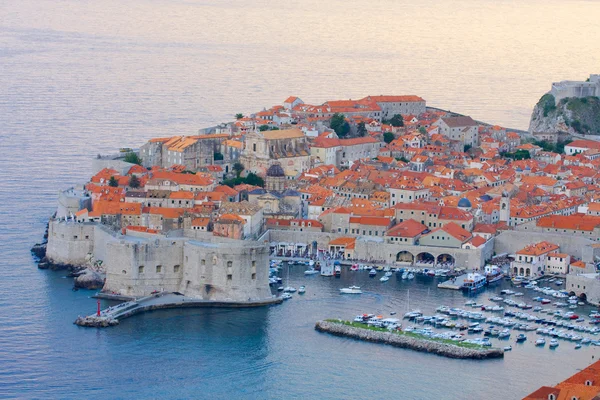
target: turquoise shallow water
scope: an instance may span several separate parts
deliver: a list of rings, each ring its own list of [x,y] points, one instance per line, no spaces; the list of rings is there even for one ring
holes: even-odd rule
[[[412,304],[430,311],[440,303],[463,305],[464,299],[460,293],[437,291],[431,282],[382,283],[349,275],[338,281],[313,277],[306,281],[300,271],[292,271],[290,284],[308,284],[308,294],[277,307],[251,310],[196,310],[156,312],[131,318],[115,329],[87,330],[71,325],[77,315],[92,312],[96,304],[86,291],[73,292],[63,272],[38,271],[29,254],[29,247],[41,238],[46,219],[54,210],[57,190],[89,178],[91,157],[125,146],[135,147],[150,137],[192,133],[198,128],[231,119],[235,113],[253,111],[282,101],[291,94],[312,102],[385,93],[414,93],[425,97],[430,104],[468,113],[477,118],[526,129],[531,107],[553,80],[582,78],[599,66],[597,18],[600,9],[598,1],[379,1],[370,3],[347,1],[289,3],[254,1],[131,0],[127,1],[25,0],[0,4],[0,329],[0,398],[361,398],[519,398],[540,385],[555,383],[589,363],[596,349],[575,352],[563,345],[553,352],[525,345],[500,361],[482,362],[459,361],[321,335],[312,330],[316,319],[328,317],[351,317],[358,312],[404,310],[408,285]],[[339,297],[337,288],[354,282],[370,288],[360,297]]]

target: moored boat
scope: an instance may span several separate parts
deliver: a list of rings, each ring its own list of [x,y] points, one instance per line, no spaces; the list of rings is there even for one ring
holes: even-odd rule
[[[342,294],[361,294],[362,292],[360,287],[356,286],[351,286],[347,288],[343,288],[339,289],[341,295]]]
[[[470,292],[478,290],[484,287],[487,282],[486,277],[480,274],[476,273],[469,273],[463,284],[462,289],[465,291]]]

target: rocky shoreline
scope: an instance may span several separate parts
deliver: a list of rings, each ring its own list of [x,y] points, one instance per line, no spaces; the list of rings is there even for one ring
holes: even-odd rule
[[[325,332],[333,335],[347,337],[370,342],[387,344],[392,346],[430,353],[451,358],[464,359],[479,359],[504,358],[504,353],[502,349],[488,348],[490,349],[481,349],[462,347],[444,343],[397,334],[389,332],[377,331],[364,328],[359,328],[335,322],[327,321],[318,321],[315,326],[315,329],[320,332]]]

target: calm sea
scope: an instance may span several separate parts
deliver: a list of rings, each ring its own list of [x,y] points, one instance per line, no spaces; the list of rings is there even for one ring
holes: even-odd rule
[[[396,398],[413,399],[518,398],[543,384],[553,384],[588,364],[598,352],[591,348],[575,351],[565,343],[554,352],[526,344],[500,361],[479,362],[459,361],[316,334],[312,327],[317,318],[350,317],[359,312],[405,311],[410,287],[410,304],[431,312],[440,303],[461,305],[465,300],[460,293],[437,291],[433,282],[389,282],[386,286],[363,276],[346,275],[342,280],[305,279],[300,269],[292,271],[289,283],[308,286],[307,294],[277,307],[251,310],[202,310],[158,312],[131,318],[116,328],[96,331],[73,326],[75,316],[93,311],[95,302],[87,291],[71,292],[71,281],[62,272],[38,271],[28,250],[41,237],[47,217],[54,211],[57,190],[85,180],[90,174],[90,157],[126,146],[136,147],[150,137],[194,133],[198,128],[229,120],[238,112],[248,112],[280,103],[291,94],[313,103],[340,98],[356,98],[371,94],[419,94],[433,105],[469,114],[476,118],[516,128],[527,128],[531,107],[556,79],[582,79],[600,70],[599,1],[535,0],[314,1],[290,2],[260,1],[128,0],[19,0],[0,3],[0,398]],[[369,292],[359,297],[339,297],[337,288],[353,283],[363,284]]]

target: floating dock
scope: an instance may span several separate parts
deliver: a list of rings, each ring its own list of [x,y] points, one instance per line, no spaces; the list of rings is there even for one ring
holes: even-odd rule
[[[437,285],[438,288],[445,289],[460,290],[464,283],[467,278],[468,274],[464,274],[448,280]]]

